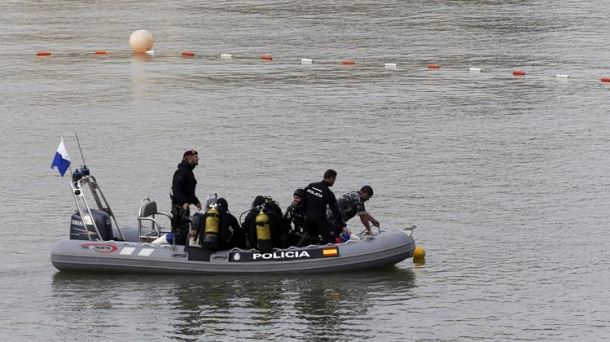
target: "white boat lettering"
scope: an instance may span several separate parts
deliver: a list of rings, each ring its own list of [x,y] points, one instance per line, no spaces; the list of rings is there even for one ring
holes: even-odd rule
[[[310,254],[306,251],[279,251],[281,252],[265,253],[253,253],[253,260],[274,260],[293,259],[310,258]]]

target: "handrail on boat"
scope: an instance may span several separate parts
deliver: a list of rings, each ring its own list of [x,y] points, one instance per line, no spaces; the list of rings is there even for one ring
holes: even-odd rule
[[[107,200],[93,175],[86,175],[73,180],[70,184],[75,202],[81,218],[85,227],[89,240],[102,240],[102,236],[94,218],[91,207],[84,193],[85,185],[88,186],[89,192],[95,203],[98,210],[105,212],[110,216],[119,234],[119,239],[124,240],[124,236]],[[86,226],[92,226],[95,232],[93,232]],[[97,238],[93,235],[97,233]]]
[[[141,204],[137,220],[138,224],[138,236],[140,240],[149,240],[154,237],[155,238],[159,238],[162,234],[168,232],[163,230],[163,227],[159,221],[155,217],[155,215],[160,215],[165,217],[169,219],[171,224],[172,215],[166,213],[157,211],[157,206],[155,201],[151,201],[148,197],[141,200]],[[153,222],[150,227],[151,231],[145,234],[142,234],[142,228],[144,228],[143,221]]]

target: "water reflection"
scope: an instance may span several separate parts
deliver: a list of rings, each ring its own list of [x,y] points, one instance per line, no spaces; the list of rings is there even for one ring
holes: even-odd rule
[[[144,53],[134,53],[133,55],[132,53],[131,61],[132,63],[136,63],[151,62],[153,59],[153,55]]]
[[[334,336],[362,335],[362,331],[355,330],[345,321],[368,315],[370,309],[378,305],[377,301],[400,294],[404,298],[415,285],[415,274],[410,270],[396,267],[377,271],[348,273],[303,275],[205,276],[169,276],[149,275],[93,274],[58,272],[53,277],[52,290],[58,306],[68,310],[58,310],[60,315],[75,315],[87,312],[96,313],[95,320],[103,326],[118,328],[125,324],[119,320],[121,316],[163,317],[163,324],[156,333],[169,337],[187,340],[222,336],[245,337],[255,338],[264,332],[267,337],[302,339],[322,339]],[[77,325],[81,322],[74,317],[63,317]],[[139,315],[134,315],[132,310],[139,310]],[[99,315],[105,310],[110,315]],[[123,314],[122,309],[131,312]]]

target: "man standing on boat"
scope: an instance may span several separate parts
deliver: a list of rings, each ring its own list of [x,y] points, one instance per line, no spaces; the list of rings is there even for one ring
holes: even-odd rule
[[[188,234],[190,227],[190,205],[195,205],[200,211],[202,206],[195,194],[195,190],[197,182],[194,175],[193,170],[198,164],[199,159],[197,150],[189,150],[183,153],[183,160],[178,165],[173,177],[171,192],[170,197],[172,201],[172,219],[171,223],[176,245],[185,245],[187,240]]]
[[[321,236],[321,243],[335,243],[339,233],[345,228],[345,224],[342,220],[342,217],[338,209],[336,197],[330,189],[335,183],[337,172],[329,168],[324,174],[324,178],[321,182],[309,184],[305,189],[305,223],[306,237],[298,244],[302,246],[310,243],[315,244],[319,243],[318,236]],[[327,218],[327,208],[333,213],[333,217],[337,218],[337,225],[332,225]]]

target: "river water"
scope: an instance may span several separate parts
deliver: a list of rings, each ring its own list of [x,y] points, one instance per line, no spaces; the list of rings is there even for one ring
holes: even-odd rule
[[[50,1],[9,0],[0,3],[0,94],[2,175],[0,186],[3,263],[0,267],[0,340],[142,340],[308,340],[451,341],[490,340],[565,341],[610,339],[610,251],[610,157],[610,88],[599,81],[610,74],[608,1],[455,1],[214,1]],[[198,148],[201,162],[195,170],[200,198],[215,192],[227,198],[234,214],[245,210],[256,194],[270,195],[287,207],[294,189],[319,179],[327,167],[339,172],[334,191],[339,194],[370,183],[376,192],[367,207],[388,230],[415,223],[417,243],[427,249],[426,264],[414,265],[409,259],[389,269],[366,272],[293,276],[187,276],[76,274],[57,272],[48,258],[54,242],[67,237],[73,203],[67,181],[48,168],[61,135],[75,164],[82,164],[73,132],[78,132],[87,164],[103,187],[121,225],[134,226],[140,198],[151,197],[168,210],[170,179],[184,149]],[[156,37],[154,58],[132,57],[127,38],[135,29],[149,29]],[[260,54],[272,54],[273,62],[259,61]],[[35,57],[40,50],[52,51],[52,57]],[[313,65],[300,65],[301,57],[314,59]],[[525,77],[513,77],[514,69],[526,70]],[[183,50],[194,51],[195,58],[182,58]],[[220,60],[220,53],[232,53],[233,60]],[[355,60],[355,66],[339,65],[346,58]],[[397,63],[397,70],[384,69],[384,63]],[[441,65],[439,70],[427,70],[429,62]],[[110,51],[108,55],[93,55],[96,50]]]

